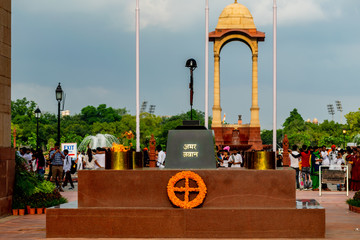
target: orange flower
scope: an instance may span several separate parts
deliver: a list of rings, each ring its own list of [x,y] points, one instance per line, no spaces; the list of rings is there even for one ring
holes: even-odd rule
[[[125,146],[121,144],[119,144],[113,143],[112,148],[111,146],[111,151],[114,152],[126,152],[131,148],[126,146]]]
[[[190,209],[198,206],[203,203],[206,196],[207,190],[206,186],[202,178],[197,174],[191,171],[182,171],[173,176],[169,181],[167,186],[167,190],[168,196],[171,202],[176,206],[186,209]],[[180,200],[176,195],[175,192],[184,192],[185,194],[184,201]],[[185,178],[185,187],[175,187],[176,183]],[[193,200],[189,201],[190,192],[198,192],[198,195]],[[191,179],[197,183],[197,187],[189,187],[189,179]]]

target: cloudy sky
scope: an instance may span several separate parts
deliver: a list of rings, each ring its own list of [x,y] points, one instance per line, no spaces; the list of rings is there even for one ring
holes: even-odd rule
[[[116,108],[126,108],[135,115],[135,0],[12,0],[12,100],[25,97],[38,103],[41,111],[57,112],[57,103],[55,99],[55,90],[59,81],[66,94],[65,108],[70,110],[72,114],[79,113],[82,108],[88,105],[98,106],[103,103]],[[335,104],[336,99],[342,101],[344,112],[355,111],[360,107],[360,24],[360,0],[278,0],[278,128],[296,107],[305,119],[318,118],[320,122],[331,118],[327,111],[327,104]],[[175,115],[189,110],[189,70],[184,67],[188,58],[195,58],[199,67],[194,71],[195,91],[194,108],[204,111],[204,78],[205,0],[140,0],[140,19],[141,25],[140,100],[156,106],[155,115]],[[251,53],[247,46],[239,42],[231,42],[221,51],[221,104],[228,123],[236,123],[238,114],[242,114],[244,123],[250,122],[251,92]],[[272,0],[239,0],[238,2],[248,7],[253,16],[258,30],[266,33],[265,42],[259,42],[259,101],[261,127],[267,129],[272,129]],[[219,15],[226,6],[234,2],[233,0],[209,0],[210,10],[210,32],[215,29]],[[213,43],[209,44],[209,106],[210,116],[213,103]],[[340,122],[341,114],[336,111],[335,120]]]

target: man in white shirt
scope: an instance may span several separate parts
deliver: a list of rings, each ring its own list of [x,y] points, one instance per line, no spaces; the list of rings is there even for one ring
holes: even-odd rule
[[[23,158],[27,161],[29,167],[28,170],[33,172],[34,170],[33,163],[33,159],[32,154],[30,150],[31,149],[26,149],[26,151],[24,155],[23,154]]]
[[[322,146],[321,156],[322,160],[322,166],[328,166],[330,165],[329,156],[328,158],[328,153],[325,146]]]
[[[71,171],[70,173],[71,168],[71,164],[72,164],[71,158],[68,154],[68,150],[66,149],[65,148],[64,153],[65,156],[64,161],[63,170],[65,174],[65,177],[64,182],[62,187],[65,188],[63,187],[67,186],[67,182],[69,181],[71,186],[69,189],[70,190],[74,189],[74,185],[71,176]]]
[[[331,151],[329,152],[329,156],[330,166],[335,164],[336,160],[337,160],[338,152],[336,149],[336,145],[332,145],[331,147]]]
[[[161,168],[165,168],[165,161],[166,155],[164,151],[163,151],[161,146],[159,144],[157,147],[158,158],[157,161],[157,167]]]
[[[236,151],[235,150],[231,156],[230,156],[231,168],[241,168],[242,160],[243,162],[242,157],[240,153]]]
[[[293,145],[292,150],[293,151],[289,150],[290,154],[289,153],[290,159],[290,167],[293,168],[296,172],[296,177],[295,175],[296,181],[296,188],[299,189],[300,189],[299,176],[299,163],[300,159],[297,145]],[[298,157],[295,157],[296,156]]]

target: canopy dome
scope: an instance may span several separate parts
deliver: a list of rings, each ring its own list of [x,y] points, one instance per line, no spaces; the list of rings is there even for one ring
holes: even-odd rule
[[[235,3],[231,4],[224,8],[224,9],[220,15],[216,29],[256,29],[253,18],[248,8],[241,4],[237,3],[237,0],[235,0]]]

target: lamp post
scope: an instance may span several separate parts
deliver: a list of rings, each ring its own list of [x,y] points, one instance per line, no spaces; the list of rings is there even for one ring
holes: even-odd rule
[[[56,99],[58,102],[58,130],[57,143],[60,144],[60,104],[62,100],[63,96],[63,91],[61,87],[60,82],[57,87],[55,93],[56,91]]]
[[[37,135],[36,142],[36,150],[38,150],[39,146],[39,119],[41,116],[41,112],[38,106],[37,108],[34,113],[35,113],[35,117],[37,122],[37,126],[36,137]]]
[[[346,147],[345,137],[347,130],[346,129],[343,129],[342,134],[343,132],[344,140],[344,150]]]
[[[186,61],[186,67],[190,69],[190,82],[189,86],[190,90],[190,98],[191,114],[191,120],[193,120],[192,118],[192,114],[193,98],[193,93],[194,95],[193,86],[193,72],[194,70],[197,66],[197,64],[195,60],[191,58]]]

